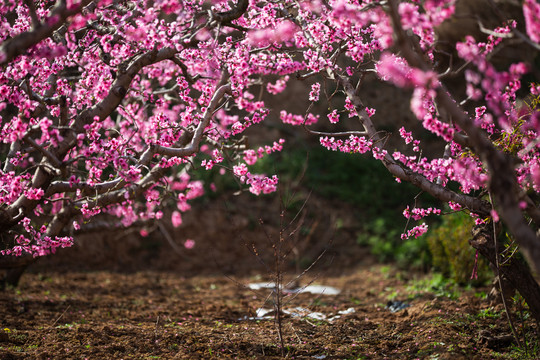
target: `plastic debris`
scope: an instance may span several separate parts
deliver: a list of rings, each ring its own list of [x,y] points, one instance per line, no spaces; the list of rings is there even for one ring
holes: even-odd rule
[[[296,318],[305,318],[314,320],[331,322],[339,318],[343,315],[351,314],[355,312],[354,308],[349,308],[343,311],[339,311],[335,314],[331,315],[324,314],[320,312],[314,312],[302,307],[298,307],[291,309],[282,309],[282,313]],[[309,293],[321,295],[337,295],[341,292],[339,289],[329,286],[312,284],[310,285],[292,288],[287,288],[283,289],[283,293],[288,294]],[[264,308],[257,309],[254,317],[245,317],[238,320],[264,320],[273,319],[275,314],[274,309]],[[247,285],[250,289],[254,290],[269,289],[274,290],[276,287],[274,282],[260,282],[258,283],[252,283]]]
[[[386,308],[390,310],[393,313],[403,310],[411,306],[410,305],[410,304],[400,301],[388,301]]]
[[[308,285],[306,286],[298,287],[290,289],[286,288],[282,290],[285,293],[307,293],[329,295],[336,295],[340,293],[339,289],[330,286],[320,285]],[[254,283],[248,284],[248,287],[253,290],[268,289],[275,289],[276,285],[272,282],[262,282],[260,283]]]
[[[287,315],[297,318],[306,318],[314,320],[322,321],[331,322],[339,318],[343,315],[351,314],[355,312],[355,308],[349,308],[345,310],[339,311],[335,315],[331,316],[325,314],[320,312],[313,312],[308,309],[300,307],[296,307],[292,309],[283,309],[282,312]],[[264,308],[260,308],[256,310],[256,317],[245,317],[238,320],[269,320],[274,318],[274,309]]]

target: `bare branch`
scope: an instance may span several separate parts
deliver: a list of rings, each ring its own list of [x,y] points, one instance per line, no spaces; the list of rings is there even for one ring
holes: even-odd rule
[[[5,161],[3,171],[6,172],[12,171],[14,167],[13,163],[10,161],[16,154],[20,149],[21,148],[20,143],[20,141],[15,141],[11,143],[9,152]]]
[[[23,137],[23,140],[32,146],[33,148],[37,150],[47,158],[55,168],[60,168],[62,165],[61,161],[53,154],[42,146],[38,144],[37,144],[28,134]]]
[[[65,193],[76,192],[77,190],[81,190],[83,195],[91,195],[102,194],[107,192],[121,187],[123,180],[121,179],[116,179],[111,181],[99,183],[94,185],[92,185],[85,183],[79,183],[75,184],[67,181],[56,181],[52,182],[45,193],[45,197],[49,197],[57,193]]]
[[[305,126],[304,125],[304,129],[309,133],[313,135],[322,136],[347,137],[345,136],[368,136],[369,134],[365,131],[355,131],[337,132],[331,133],[333,132],[323,132],[317,131],[310,129]]]
[[[187,66],[179,59],[175,56],[174,56],[170,58],[174,63],[180,67],[183,75],[186,79],[186,80],[189,84],[193,84],[200,76],[200,75],[193,77],[189,74]]]

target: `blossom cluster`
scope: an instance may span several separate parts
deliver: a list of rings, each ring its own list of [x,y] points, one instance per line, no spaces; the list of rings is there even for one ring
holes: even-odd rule
[[[417,221],[423,218],[432,214],[439,215],[441,214],[441,210],[439,209],[434,208],[430,207],[426,209],[420,208],[414,208],[411,210],[408,205],[407,207],[403,212],[404,217],[408,219],[411,218]]]
[[[276,142],[274,142],[272,146],[267,145],[263,147],[259,147],[257,150],[251,149],[245,150],[243,158],[247,165],[254,165],[258,159],[262,158],[266,155],[268,155],[275,152],[279,152],[283,150],[283,144],[285,143],[285,139],[281,138]]]

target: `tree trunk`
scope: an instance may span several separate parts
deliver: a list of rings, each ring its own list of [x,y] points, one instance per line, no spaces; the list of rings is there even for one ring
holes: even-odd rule
[[[31,264],[36,260],[31,256],[23,256],[19,257],[9,256],[0,256],[0,269],[4,270],[4,274],[0,278],[0,291],[5,290],[5,287],[8,286],[16,287],[18,284],[20,279],[24,272],[30,264]]]
[[[499,264],[499,270],[501,274],[521,295],[528,304],[531,314],[536,321],[537,325],[537,330],[540,329],[540,286],[536,280],[532,275],[530,269],[520,257],[515,255],[510,258],[505,260],[504,264]],[[491,224],[474,226],[472,233],[473,236],[469,243],[494,266],[497,264],[496,257],[496,251],[493,231]]]

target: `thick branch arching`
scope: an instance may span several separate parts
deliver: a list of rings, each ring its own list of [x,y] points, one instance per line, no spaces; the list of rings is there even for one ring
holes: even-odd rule
[[[455,123],[466,133],[476,152],[488,169],[490,190],[493,195],[502,219],[507,225],[521,247],[529,262],[537,273],[540,273],[540,241],[538,237],[526,222],[519,204],[519,198],[520,190],[515,173],[513,161],[510,156],[496,149],[483,130],[477,127],[470,118],[449,95],[447,89],[441,85],[436,88],[437,103],[449,113]],[[392,20],[393,28],[398,40],[398,44],[405,58],[410,65],[425,71],[432,70],[429,64],[414,50],[419,48],[418,43],[411,37],[406,35],[401,25],[397,9],[397,4],[396,0],[391,0],[389,13]]]
[[[197,127],[189,144],[182,148],[165,147],[157,145],[151,146],[142,154],[139,162],[148,165],[155,154],[166,156],[187,157],[194,155],[199,150],[199,146],[203,138],[205,129],[209,126],[214,113],[220,102],[227,94],[231,94],[231,86],[228,84],[220,87],[216,90]],[[81,201],[75,202],[76,207],[81,207],[83,203],[87,203],[90,208],[97,206],[102,207],[117,203],[128,197],[135,198],[141,194],[163,176],[163,170],[157,163],[143,178],[136,183],[117,190],[104,192],[93,199],[88,201]]]
[[[438,199],[445,202],[452,201],[460,204],[471,211],[480,215],[488,215],[491,209],[489,203],[467,195],[459,194],[440,185],[432,182],[422,175],[414,172],[401,166],[387,153],[382,162],[391,174],[405,181],[409,182]],[[349,99],[355,107],[358,113],[363,126],[369,137],[374,141],[380,140],[380,136],[365,109],[360,98],[356,93],[355,89],[348,79],[339,74],[335,73],[334,74],[338,81],[343,87],[346,94]]]
[[[142,68],[170,58],[176,54],[178,50],[171,48],[164,48],[160,50],[153,50],[137,56],[133,59],[123,74],[119,74],[113,83],[107,96],[101,101],[93,106],[82,111],[76,118],[72,127],[74,131],[68,132],[57,148],[49,151],[51,156],[47,156],[45,159],[50,158],[63,159],[70,149],[74,148],[77,143],[77,134],[84,131],[84,125],[89,124],[97,117],[102,120],[109,116],[112,112],[123,100],[132,81]],[[23,195],[6,209],[7,216],[13,218],[22,208],[24,213],[29,212],[39,203],[35,200],[28,199]],[[47,189],[54,175],[40,166],[36,171],[32,180],[32,187]]]

